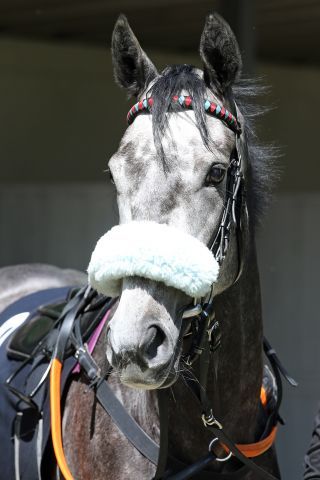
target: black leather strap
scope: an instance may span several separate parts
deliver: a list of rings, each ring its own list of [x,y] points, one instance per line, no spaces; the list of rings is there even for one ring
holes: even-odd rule
[[[164,460],[160,455],[160,451],[159,447],[142,429],[137,423],[128,413],[112,391],[106,381],[102,381],[98,386],[96,390],[96,395],[99,402],[111,417],[121,431],[127,438],[140,452],[143,455],[156,466],[161,458],[161,469],[163,469]],[[222,444],[226,445],[233,454],[236,457],[247,467],[258,475],[262,480],[279,480],[271,474],[267,472],[241,453],[234,443],[226,434],[223,429],[213,426],[207,427]],[[178,474],[173,476],[165,477],[171,480],[180,480],[189,478],[193,475],[203,470],[209,463],[215,459],[214,454],[209,455],[207,454],[192,465],[186,468]],[[158,476],[154,478],[162,478]]]
[[[96,395],[98,400],[101,405],[110,416],[119,429],[136,449],[147,459],[157,466],[160,456],[160,451],[159,446],[155,443],[129,414],[121,403],[117,398],[105,380],[96,387]],[[173,458],[169,454],[168,458],[169,470],[163,474],[163,477],[154,477],[161,478],[168,480],[179,480],[191,478],[197,479],[212,480],[213,471],[203,471],[206,466],[217,458],[212,454],[207,454],[192,465],[188,465]],[[245,466],[240,468],[235,472],[223,474],[217,473],[214,474],[217,480],[235,480],[241,477],[250,470]],[[175,473],[178,469],[181,472]],[[201,473],[201,477],[197,476]],[[164,468],[162,463],[161,468]]]
[[[150,438],[132,417],[130,416],[121,403],[114,394],[107,382],[105,381],[99,383],[96,389],[96,397],[101,405],[110,416],[119,429],[141,454],[155,465],[157,465],[159,456],[159,447],[154,440]]]
[[[61,319],[65,318],[64,319],[60,329],[53,357],[58,359],[63,364],[65,350],[66,350],[68,341],[69,341],[74,324],[75,320],[84,307],[88,304],[90,300],[96,293],[95,291],[90,289],[90,287],[83,287],[77,294],[66,306],[61,315]]]
[[[179,472],[164,478],[166,480],[185,480],[190,479],[213,480],[235,480],[243,478],[250,470],[247,466],[243,466],[237,469],[236,471],[227,473],[219,473],[211,471],[204,471],[205,468],[216,459],[215,455],[211,452],[208,452],[207,454],[200,458],[191,465],[186,466],[181,463],[179,465]]]
[[[160,430],[160,445],[158,458],[157,465],[157,469],[154,478],[156,480],[163,478],[165,473],[167,464],[168,456],[168,426],[169,420],[168,397],[168,393],[167,389],[158,389],[158,406],[159,410]]]

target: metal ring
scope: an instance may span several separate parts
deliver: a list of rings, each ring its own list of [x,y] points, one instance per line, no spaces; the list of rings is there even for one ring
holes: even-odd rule
[[[225,462],[229,460],[232,456],[232,452],[230,451],[228,455],[226,457],[222,458],[220,458],[216,456],[215,459],[218,462]],[[216,436],[210,443],[208,449],[210,453],[212,450],[212,448],[215,442],[219,441],[219,440]]]

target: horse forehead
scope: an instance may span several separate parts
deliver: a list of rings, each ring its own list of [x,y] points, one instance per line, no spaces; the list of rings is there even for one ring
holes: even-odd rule
[[[162,144],[168,166],[174,166],[174,171],[188,167],[193,167],[195,162],[200,156],[210,158],[213,152],[210,154],[204,144],[195,120],[194,112],[190,111],[182,114],[168,114],[168,127],[165,132],[162,139]],[[118,152],[122,157],[124,164],[124,168],[128,177],[135,176],[135,174],[146,174],[148,170],[163,169],[163,164],[157,153],[154,142],[152,126],[152,119],[151,115],[140,115],[126,132],[123,138]],[[219,120],[215,119],[209,119],[208,126],[214,146],[214,150],[218,153],[227,149],[230,139],[229,133]]]

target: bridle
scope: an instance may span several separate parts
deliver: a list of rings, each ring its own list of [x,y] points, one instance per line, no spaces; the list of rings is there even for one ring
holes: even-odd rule
[[[218,103],[205,98],[203,106],[206,113],[207,114],[220,120],[236,135],[236,145],[231,154],[227,175],[226,186],[226,195],[225,204],[221,216],[220,224],[216,233],[210,241],[208,246],[220,266],[225,258],[228,248],[232,226],[240,227],[241,206],[242,202],[244,184],[243,179],[243,166],[240,142],[243,133],[240,122],[237,117],[237,108],[233,99],[229,102],[233,104],[234,115],[226,108]],[[152,114],[152,109],[155,102],[151,95],[138,102],[132,106],[127,115],[127,121],[128,125],[132,124],[138,115],[143,114]],[[193,109],[193,100],[191,96],[179,95],[173,95],[171,101],[171,107],[176,112]],[[183,318],[189,318],[199,314],[204,303],[211,303],[213,299],[213,291],[211,295],[192,306],[183,312]],[[242,259],[239,259],[239,269],[235,281],[239,278],[241,271],[241,265]]]
[[[242,151],[240,143],[243,132],[237,114],[237,107],[233,99],[230,99],[234,114],[229,111],[223,106],[207,99],[204,102],[204,109],[207,114],[221,120],[236,136],[236,145],[231,154],[227,175],[225,204],[221,216],[219,227],[208,246],[217,261],[221,267],[227,253],[232,229],[236,230],[238,257],[238,270],[233,282],[234,285],[241,275],[243,263],[243,255],[241,241],[241,216],[243,212],[247,215],[247,208],[244,197],[244,181]],[[215,319],[214,308],[214,293],[213,287],[207,297],[199,300],[194,299],[194,305],[184,310],[182,318],[187,319],[196,325],[192,334],[191,346],[185,357],[185,361],[190,367],[200,358],[200,377],[198,382],[188,382],[191,390],[199,401],[202,409],[202,418],[204,425],[208,428],[214,428],[218,431],[209,448],[216,442],[224,442],[220,435],[223,429],[222,425],[215,417],[206,393],[207,376],[209,363],[208,359],[209,351],[216,353],[220,347],[221,334],[219,322]],[[136,103],[128,112],[127,121],[130,126],[140,113],[151,113],[154,102],[152,96]],[[191,96],[173,95],[171,102],[175,112],[180,111],[175,107],[180,105],[181,110],[189,110],[193,108],[193,100]],[[275,426],[269,436],[269,442],[264,442],[269,448],[273,442],[276,432]],[[216,459],[220,461],[225,461],[229,459],[232,453],[238,455],[230,448],[227,456],[223,459]],[[260,469],[257,473],[267,478],[264,471]],[[262,450],[256,447],[257,453],[261,454]],[[203,388],[196,390],[198,385],[202,384]],[[157,473],[160,479],[161,474],[158,469]],[[231,442],[232,446],[237,450],[236,446]]]
[[[94,388],[97,399],[132,444],[157,467],[154,479],[186,480],[201,472],[205,478],[210,478],[214,475],[223,480],[225,474],[217,474],[211,471],[208,477],[204,469],[211,461],[225,462],[233,456],[239,459],[242,466],[234,472],[233,478],[240,478],[251,470],[264,480],[278,480],[250,459],[260,456],[272,446],[276,435],[279,409],[282,395],[281,374],[292,384],[294,383],[281,364],[275,352],[264,339],[264,350],[273,369],[278,389],[278,397],[274,410],[269,416],[263,437],[257,443],[246,445],[236,444],[228,437],[221,422],[215,417],[213,408],[206,394],[206,386],[209,367],[209,355],[218,351],[220,344],[220,334],[219,323],[214,316],[214,293],[212,288],[206,298],[195,299],[193,305],[186,308],[181,317],[191,323],[193,328],[191,346],[185,357],[185,361],[190,365],[199,360],[199,378],[197,383],[191,379],[187,382],[190,390],[199,404],[203,424],[214,436],[208,448],[209,452],[192,465],[186,465],[168,456],[168,407],[166,389],[159,389],[160,447],[148,436],[128,413],[114,395],[105,378],[101,377],[99,368],[83,344],[80,330],[75,328],[78,317],[95,295],[93,290],[89,288],[76,297],[71,306],[67,305],[53,357],[50,379],[51,391],[52,438],[57,460],[60,468],[67,479],[73,479],[66,462],[62,448],[60,398],[60,379],[66,345],[70,338],[73,343],[76,357]],[[242,132],[237,116],[237,108],[234,103],[234,114],[215,102],[205,100],[204,107],[206,113],[219,119],[236,134],[236,146],[231,156],[226,180],[227,188],[225,204],[217,232],[210,242],[209,247],[219,264],[222,264],[227,253],[232,227],[237,230],[236,235],[238,243],[238,271],[233,283],[238,281],[241,274],[243,261],[240,235],[241,225],[241,213],[245,211],[242,151],[240,143]],[[129,126],[140,113],[152,113],[153,99],[148,97],[135,104],[128,113],[127,119]],[[191,96],[174,95],[171,102],[183,110],[191,110],[193,102]],[[213,452],[216,442],[226,452],[225,457],[219,457]],[[173,466],[180,471],[169,476],[164,475],[168,464]],[[182,338],[186,331],[184,327],[181,332]]]

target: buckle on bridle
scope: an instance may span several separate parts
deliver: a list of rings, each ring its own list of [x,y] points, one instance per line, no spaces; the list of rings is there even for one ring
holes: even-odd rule
[[[80,365],[84,370],[86,374],[92,385],[96,384],[100,377],[100,369],[93,358],[89,352],[86,343],[84,345],[78,348],[74,354],[74,356]]]
[[[210,427],[214,426],[221,430],[223,429],[223,427],[221,423],[214,417],[212,410],[211,409],[209,415],[206,415],[204,412],[202,415],[202,417],[201,417],[205,427],[212,426]]]

